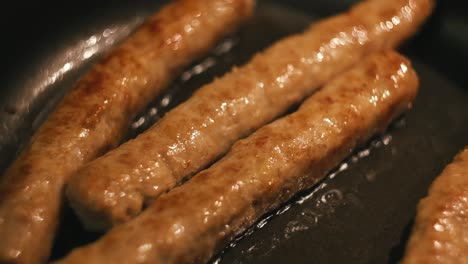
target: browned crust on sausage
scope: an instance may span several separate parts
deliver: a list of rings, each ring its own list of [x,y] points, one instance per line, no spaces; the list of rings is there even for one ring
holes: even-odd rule
[[[402,0],[392,1],[370,0],[359,4],[346,13],[321,21],[313,25],[302,34],[290,37],[278,42],[264,52],[257,55],[246,65],[203,87],[188,100],[170,112],[154,126],[135,140],[130,141],[89,164],[73,177],[67,190],[68,197],[84,223],[89,229],[104,229],[116,224],[127,221],[139,213],[145,205],[174,186],[184,178],[200,170],[226,151],[235,140],[242,137],[286,111],[288,107],[302,99],[337,74],[350,67],[371,52],[388,47],[393,47],[414,33],[431,12],[433,2],[429,0]]]
[[[0,263],[43,263],[48,256],[57,223],[62,196],[62,188],[68,177],[86,162],[101,154],[118,143],[131,118],[139,111],[173,79],[180,69],[211,48],[219,38],[232,30],[252,12],[253,0],[179,0],[166,6],[153,16],[131,36],[83,77],[36,133],[29,146],[11,166],[3,176],[0,183]]]
[[[261,215],[285,202],[297,192],[313,185],[350,153],[357,146],[367,141],[373,134],[384,130],[393,119],[407,109],[415,98],[418,88],[418,79],[409,62],[395,52],[389,51],[371,56],[355,68],[337,78],[304,102],[298,111],[263,127],[247,138],[237,142],[225,157],[184,184],[159,197],[152,205],[136,218],[109,231],[103,238],[88,246],[74,250],[71,254],[55,264],[76,264],[86,260],[88,264],[108,263],[203,263],[230,240],[256,221]]]
[[[410,239],[407,246],[405,256],[402,262],[404,264],[420,263],[434,264],[451,263],[464,264],[468,263],[468,146],[456,156],[452,163],[448,165],[430,187],[428,196],[421,200],[418,206],[416,219]]]

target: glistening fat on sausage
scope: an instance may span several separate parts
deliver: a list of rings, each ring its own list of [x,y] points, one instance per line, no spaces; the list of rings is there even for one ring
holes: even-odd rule
[[[60,206],[62,199],[63,186],[71,174],[84,164],[118,143],[130,120],[139,111],[175,77],[181,69],[203,53],[211,49],[218,39],[235,28],[252,13],[253,0],[178,0],[166,6],[153,16],[131,36],[80,80],[76,86],[65,98],[35,134],[29,146],[10,167],[0,181],[0,263],[22,263],[29,264],[42,263],[47,259],[57,224]]]
[[[253,58],[248,64],[203,87],[188,100],[167,114],[154,126],[138,137],[90,163],[72,177],[67,192],[69,200],[87,228],[100,230],[128,220],[135,216],[154,199],[176,185],[184,178],[198,171],[227,151],[233,142],[285,112],[293,104],[298,102],[334,76],[350,67],[372,51],[395,46],[415,32],[432,10],[433,0],[366,0],[347,12],[314,24],[302,34],[284,39]]]
[[[428,196],[421,200],[418,206],[415,222],[411,236],[408,243],[405,255],[401,263],[404,264],[417,264],[421,263],[430,264],[442,264],[447,263],[468,264],[468,146],[454,158],[453,162],[444,169],[440,176],[436,178],[429,190]]]
[[[114,228],[96,242],[82,248],[75,249],[72,253],[55,264],[76,264],[85,262],[89,264],[111,263],[142,264],[175,263],[204,263],[230,240],[255,222],[261,215],[283,203],[299,191],[309,187],[320,179],[350,153],[357,146],[365,142],[375,133],[383,131],[395,117],[407,110],[415,98],[418,88],[418,77],[407,60],[393,51],[387,51],[372,56],[353,69],[333,80],[321,90],[305,101],[298,111],[263,127],[249,137],[237,142],[225,157],[187,182],[156,199],[154,203],[135,219]]]

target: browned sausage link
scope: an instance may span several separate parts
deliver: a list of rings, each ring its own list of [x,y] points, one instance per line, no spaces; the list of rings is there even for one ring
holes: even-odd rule
[[[384,130],[393,119],[407,109],[417,95],[418,79],[409,62],[392,50],[371,56],[357,67],[337,78],[305,102],[298,111],[263,127],[246,139],[238,141],[225,157],[184,184],[159,197],[151,206],[133,220],[116,227],[95,243],[74,251],[58,264],[99,263],[152,263],[201,263],[207,260],[228,241],[244,230],[266,212],[286,201],[297,192],[313,185],[350,153],[358,145],[368,140],[374,133]]]
[[[440,264],[449,263],[468,264],[468,146],[462,152],[458,154],[452,163],[447,166],[438,178],[434,182],[430,188],[428,196],[420,201],[417,210],[417,214],[415,223],[407,248],[405,256],[402,262],[404,264],[422,263],[429,264]]]
[[[0,263],[43,263],[47,257],[56,226],[63,184],[84,163],[94,158],[110,147],[117,144],[134,114],[139,111],[185,66],[203,53],[211,49],[219,38],[232,30],[251,13],[253,6],[252,0],[179,0],[163,8],[146,22],[138,31],[89,72],[77,85],[51,115],[34,137],[30,146],[9,169],[0,181]]]
[[[129,220],[140,212],[143,206],[178,183],[183,178],[201,169],[227,150],[234,141],[273,119],[338,73],[348,68],[370,52],[387,47],[392,47],[414,32],[430,13],[432,6],[432,0],[401,0],[391,1],[372,0],[363,2],[346,13],[323,21],[314,25],[303,34],[290,37],[277,43],[263,53],[254,57],[250,63],[201,88],[193,97],[167,114],[163,119],[144,134],[89,164],[73,177],[67,190],[67,194],[83,222],[89,229],[101,229]]]

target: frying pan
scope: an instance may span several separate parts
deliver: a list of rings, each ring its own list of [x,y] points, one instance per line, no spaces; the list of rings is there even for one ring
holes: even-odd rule
[[[277,210],[269,213],[212,259],[214,263],[396,263],[401,259],[413,220],[417,203],[427,192],[428,186],[458,151],[468,144],[468,77],[465,70],[468,66],[468,24],[465,15],[466,5],[461,1],[439,1],[434,14],[418,34],[405,43],[400,51],[411,58],[421,80],[421,89],[413,108],[394,123],[387,133],[375,137],[341,164],[322,181],[310,189],[300,194]],[[137,1],[66,2],[38,1],[31,3],[19,1],[2,10],[2,48],[0,52],[4,68],[0,74],[0,171],[4,171],[63,95],[90,66],[124,38],[150,14],[167,1]],[[302,30],[311,22],[346,9],[356,1],[332,0],[303,1],[297,0],[260,1],[255,17],[237,33],[223,40],[213,52],[186,69],[185,74],[173,82],[164,94],[157,98],[129,126],[129,139],[143,131],[170,109],[189,97],[198,87],[229,70],[231,66],[244,64],[255,52],[263,49],[277,39]],[[83,231],[72,211],[66,207],[53,250],[52,259],[60,258],[74,247],[96,240],[101,235]]]

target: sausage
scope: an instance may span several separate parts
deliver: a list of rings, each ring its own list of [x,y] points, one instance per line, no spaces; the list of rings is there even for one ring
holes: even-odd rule
[[[468,263],[468,147],[467,147],[457,155],[452,163],[447,166],[431,185],[428,196],[421,200],[418,206],[416,220],[410,237],[402,264],[423,263],[432,264],[441,263],[455,263],[464,264]]]
[[[372,51],[395,46],[403,40],[413,34],[430,13],[433,5],[432,0],[400,0],[392,1],[368,0],[356,6],[346,13],[328,19],[313,25],[302,34],[292,36],[280,41],[262,53],[255,56],[250,62],[203,87],[188,100],[171,111],[145,133],[90,163],[72,177],[66,191],[71,204],[87,228],[93,230],[102,230],[131,219],[153,200],[160,195],[203,168],[228,150],[232,143],[285,112],[292,105],[298,102],[334,76],[350,67]]]
[[[82,78],[35,134],[29,146],[10,167],[0,181],[0,263],[42,263],[47,259],[57,224],[62,197],[63,187],[70,175],[85,163],[93,159],[118,143],[132,118],[139,111],[154,97],[187,65],[195,59],[212,48],[217,40],[235,28],[251,14],[253,7],[253,0],[180,0],[167,5],[154,15],[131,36]]]
[[[355,68],[335,79],[303,103],[298,111],[263,127],[247,138],[237,142],[225,157],[184,184],[161,196],[141,214],[131,221],[117,226],[93,244],[77,249],[56,264],[101,263],[151,264],[162,263],[202,263],[207,261],[215,251],[221,249],[227,242],[254,223],[262,215],[288,200],[299,191],[310,187],[352,152],[354,148],[368,140],[374,133],[383,131],[393,119],[407,109],[414,99],[418,89],[418,79],[409,62],[394,51],[386,51],[371,56]]]

